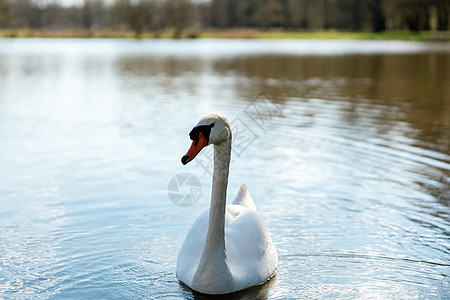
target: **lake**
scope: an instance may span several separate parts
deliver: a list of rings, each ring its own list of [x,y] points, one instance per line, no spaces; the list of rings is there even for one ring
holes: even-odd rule
[[[207,299],[180,284],[176,276],[176,259],[187,231],[200,213],[209,206],[211,183],[211,151],[204,151],[190,164],[183,166],[180,161],[190,145],[188,133],[202,116],[213,112],[225,115],[235,130],[228,196],[233,198],[242,183],[246,183],[258,209],[268,226],[279,256],[278,276],[264,286],[236,295],[232,299],[288,299],[333,298],[444,299],[450,295],[450,44],[389,41],[223,40],[1,39],[0,48],[0,293],[4,298],[119,299]],[[174,187],[170,180],[182,173],[193,175],[201,184],[193,194],[189,186]],[[188,202],[174,204],[171,194],[191,195]]]

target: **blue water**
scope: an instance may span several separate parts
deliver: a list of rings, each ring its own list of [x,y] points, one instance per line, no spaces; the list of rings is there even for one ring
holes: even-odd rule
[[[77,40],[5,39],[0,41],[0,292],[4,298],[122,299],[127,298],[203,298],[181,285],[175,274],[177,255],[187,231],[201,211],[208,207],[211,184],[210,154],[206,151],[185,167],[179,161],[190,145],[188,133],[202,115],[214,112],[226,115],[236,130],[228,194],[232,198],[242,183],[246,183],[258,209],[268,225],[279,255],[278,276],[265,287],[235,296],[241,298],[291,299],[326,298],[446,299],[450,292],[450,84],[450,49],[449,45],[406,42],[336,41],[180,40]],[[182,172],[193,174],[201,183],[201,193],[193,205],[186,207],[175,206],[168,196],[168,184],[173,177]],[[179,193],[190,191],[183,186]]]

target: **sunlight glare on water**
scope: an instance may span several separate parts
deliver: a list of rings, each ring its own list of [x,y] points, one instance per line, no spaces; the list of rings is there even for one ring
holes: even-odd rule
[[[337,41],[181,40],[79,40],[3,39],[0,45],[0,294],[8,298],[203,298],[179,283],[175,273],[177,255],[187,231],[201,211],[209,206],[211,181],[207,152],[185,167],[179,161],[190,145],[188,134],[201,116],[214,112],[222,114],[244,131],[236,135],[228,192],[229,198],[233,197],[242,183],[246,183],[259,210],[268,225],[279,255],[278,277],[261,289],[251,290],[235,298],[297,299],[302,298],[411,298],[444,299],[450,294],[450,218],[450,49],[448,45],[407,42]],[[175,175],[184,172],[194,174],[202,184],[200,200],[192,206],[180,208],[171,202],[167,193],[168,183]],[[266,103],[276,110],[274,114],[255,114],[255,106]]]

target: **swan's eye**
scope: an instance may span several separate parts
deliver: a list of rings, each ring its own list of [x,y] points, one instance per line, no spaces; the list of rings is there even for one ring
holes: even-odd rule
[[[213,123],[209,125],[200,125],[193,128],[189,134],[191,140],[195,142],[195,143],[198,142],[200,132],[206,140],[208,143],[209,141],[209,140],[211,129],[215,124]]]

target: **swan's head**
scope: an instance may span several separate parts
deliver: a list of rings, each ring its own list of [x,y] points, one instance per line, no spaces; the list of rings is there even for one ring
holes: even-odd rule
[[[191,146],[187,153],[182,157],[181,161],[184,165],[193,160],[198,153],[206,146],[212,144],[219,144],[227,140],[231,137],[231,129],[229,124],[226,118],[222,116],[215,114],[211,114],[201,118],[197,125],[193,128],[189,134],[191,140],[193,141]]]

